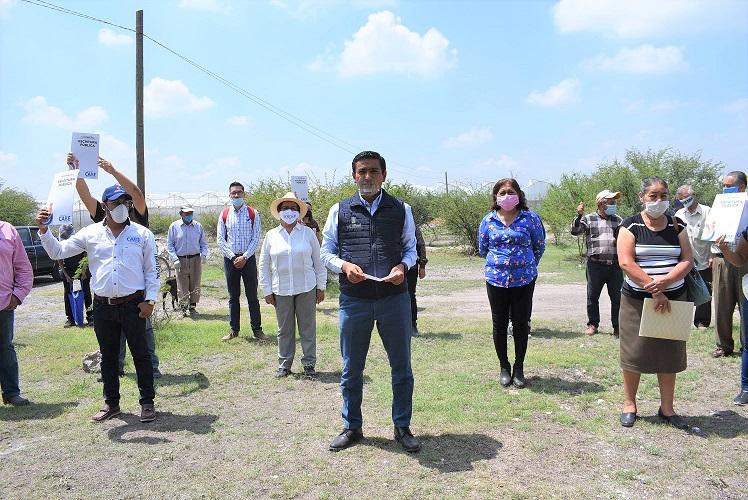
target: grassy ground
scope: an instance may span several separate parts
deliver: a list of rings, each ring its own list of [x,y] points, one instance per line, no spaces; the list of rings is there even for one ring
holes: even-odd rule
[[[524,391],[502,389],[497,382],[497,364],[487,320],[456,309],[450,317],[432,317],[426,309],[418,321],[423,334],[412,342],[415,382],[413,430],[424,442],[423,452],[407,456],[391,438],[389,369],[381,342],[373,340],[366,373],[364,412],[366,440],[360,445],[334,455],[326,447],[340,428],[339,363],[336,300],[327,300],[318,313],[318,379],[293,376],[279,381],[271,377],[277,363],[275,342],[260,343],[243,336],[227,344],[220,341],[227,328],[225,307],[206,309],[199,320],[174,320],[157,332],[158,350],[165,376],[157,382],[159,419],[149,425],[137,422],[137,389],[130,365],[121,387],[124,416],[99,425],[87,421],[100,405],[101,384],[81,370],[81,354],[97,349],[91,329],[31,328],[17,323],[17,341],[24,389],[37,403],[25,408],[0,407],[0,498],[201,497],[335,498],[364,495],[373,498],[435,498],[634,497],[745,498],[748,494],[746,447],[748,443],[748,411],[728,404],[737,388],[738,359],[715,360],[707,356],[714,332],[694,332],[689,347],[689,370],[678,377],[677,408],[699,432],[683,433],[657,423],[657,392],[654,376],[643,377],[638,410],[644,418],[631,429],[623,429],[617,424],[621,395],[617,342],[610,335],[582,336],[572,311],[568,322],[544,322],[537,301],[526,368],[531,386]],[[430,255],[430,277],[448,276],[456,268],[480,275],[481,261],[446,252]],[[221,270],[213,264],[205,273],[207,304],[224,300]],[[423,298],[438,296],[448,308],[450,291],[462,289],[441,286],[444,279],[423,280],[418,289]],[[547,271],[572,278],[575,264],[553,271],[553,257],[567,262],[549,246]],[[261,306],[266,333],[274,332],[275,320],[271,307]],[[250,331],[245,308],[242,331]]]

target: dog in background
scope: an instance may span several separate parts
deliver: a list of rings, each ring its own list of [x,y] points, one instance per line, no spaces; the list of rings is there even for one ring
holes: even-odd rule
[[[171,295],[172,310],[177,310],[178,300],[178,295],[177,282],[176,277],[171,277],[166,280],[166,284],[169,286],[169,290],[163,292],[162,297],[162,301],[164,312],[166,309],[166,301],[167,293]]]

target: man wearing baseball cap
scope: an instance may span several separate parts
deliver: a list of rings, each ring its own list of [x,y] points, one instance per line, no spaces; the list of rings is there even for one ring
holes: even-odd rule
[[[199,300],[202,264],[207,261],[208,253],[208,247],[203,228],[200,222],[194,220],[194,210],[191,204],[185,204],[180,207],[180,219],[170,225],[167,238],[167,251],[176,270],[176,274],[179,303],[184,314],[196,315],[196,306]]]
[[[146,319],[151,316],[160,287],[155,240],[150,230],[130,220],[129,213],[132,198],[122,186],[114,185],[104,190],[101,205],[105,213],[104,221],[87,226],[64,241],[58,241],[46,226],[51,209],[42,209],[37,217],[42,244],[52,260],[64,259],[87,251],[91,276],[91,288],[94,294],[94,329],[102,356],[101,369],[104,388],[105,406],[91,419],[96,422],[104,421],[120,413],[120,401],[118,369],[118,358],[121,334],[125,336],[134,360],[140,397],[141,422],[149,422],[155,419],[154,398],[154,375],[145,335]]]
[[[617,259],[616,241],[618,230],[623,220],[617,214],[617,200],[621,197],[621,192],[612,192],[606,189],[597,194],[596,199],[597,208],[594,212],[584,215],[584,203],[580,203],[577,208],[577,214],[571,224],[571,234],[577,236],[584,234],[586,244],[587,308],[588,322],[584,333],[591,336],[597,333],[600,321],[599,304],[599,299],[603,286],[606,286],[611,303],[611,318],[614,336],[618,337],[618,317],[621,287],[623,280],[623,275]]]

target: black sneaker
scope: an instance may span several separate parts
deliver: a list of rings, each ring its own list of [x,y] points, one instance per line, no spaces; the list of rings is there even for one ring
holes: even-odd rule
[[[308,365],[303,367],[303,372],[305,376],[315,376],[317,373],[314,366],[312,365]]]
[[[291,373],[290,369],[279,367],[276,371],[274,375],[275,378],[283,378],[289,376]]]
[[[734,402],[735,405],[743,406],[748,405],[748,390],[743,390],[735,397]]]
[[[73,321],[69,320],[68,320],[64,323],[63,328],[68,328],[72,327],[76,325]]]

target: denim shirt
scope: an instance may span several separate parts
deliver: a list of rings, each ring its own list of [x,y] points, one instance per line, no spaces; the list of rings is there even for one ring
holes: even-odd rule
[[[478,249],[481,256],[486,258],[485,275],[486,281],[491,285],[504,288],[524,286],[532,282],[537,276],[537,266],[544,252],[545,246],[545,232],[541,220],[537,214],[529,210],[520,210],[514,221],[507,227],[499,218],[495,211],[488,213],[481,222],[478,233]]]

